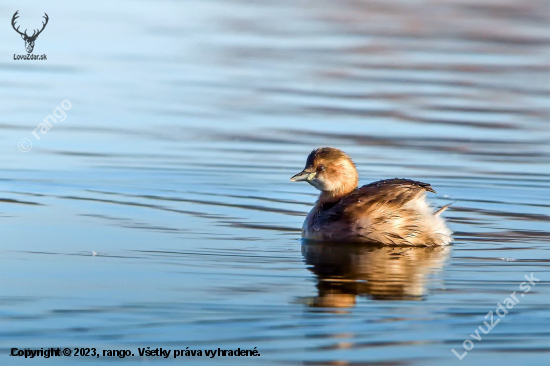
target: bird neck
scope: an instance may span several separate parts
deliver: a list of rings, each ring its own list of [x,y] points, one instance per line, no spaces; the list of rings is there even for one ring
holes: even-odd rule
[[[357,183],[352,183],[348,184],[341,185],[338,189],[331,191],[322,191],[318,199],[317,204],[320,207],[329,204],[335,203],[351,193],[357,188]]]

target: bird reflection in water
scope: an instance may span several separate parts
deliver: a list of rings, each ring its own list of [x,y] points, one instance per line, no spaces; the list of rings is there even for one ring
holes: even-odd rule
[[[302,253],[309,268],[317,277],[318,296],[306,299],[307,306],[316,307],[348,308],[355,305],[357,296],[366,296],[373,300],[422,300],[426,297],[428,284],[442,269],[451,253],[451,246],[430,247],[390,246],[370,244],[312,242],[306,241],[302,245]]]

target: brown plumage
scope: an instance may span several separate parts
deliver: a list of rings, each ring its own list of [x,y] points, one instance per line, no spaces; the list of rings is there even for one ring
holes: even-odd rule
[[[350,157],[340,150],[328,146],[312,151],[307,159],[305,169],[291,178],[291,181],[306,181],[321,191],[318,201],[305,220],[302,230],[302,236],[307,239],[321,240],[372,241],[390,245],[404,245],[429,246],[449,244],[452,240],[451,233],[444,221],[439,215],[444,211],[445,207],[435,213],[425,200],[426,192],[435,192],[429,184],[406,179],[389,179],[376,182],[358,188],[358,174],[354,164]]]

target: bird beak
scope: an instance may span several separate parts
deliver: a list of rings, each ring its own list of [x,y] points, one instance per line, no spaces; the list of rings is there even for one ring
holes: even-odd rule
[[[308,172],[304,170],[304,171],[301,172],[295,175],[290,178],[290,181],[296,182],[305,181],[310,181],[315,177],[316,173],[317,172]]]

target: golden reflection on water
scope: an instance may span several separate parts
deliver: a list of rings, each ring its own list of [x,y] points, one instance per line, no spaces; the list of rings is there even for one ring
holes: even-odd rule
[[[384,246],[370,244],[306,242],[302,246],[302,253],[309,268],[317,277],[318,296],[307,299],[307,305],[313,307],[324,307],[348,308],[355,306],[357,296],[367,296],[373,300],[423,300],[427,295],[429,282],[441,271],[450,255],[452,246],[432,247],[406,247]]]

